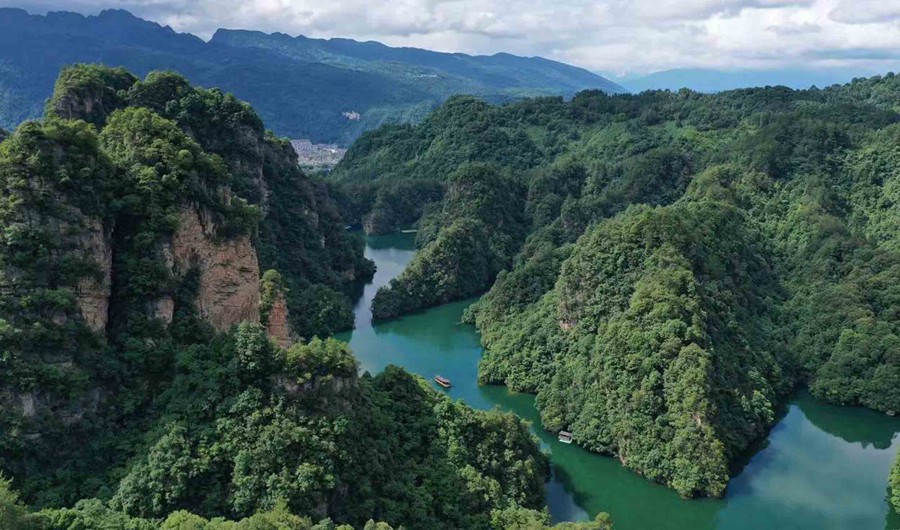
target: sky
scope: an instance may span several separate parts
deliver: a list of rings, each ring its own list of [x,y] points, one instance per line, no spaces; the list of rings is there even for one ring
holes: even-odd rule
[[[94,14],[105,8],[125,8],[136,15],[208,39],[217,28],[250,29],[316,37],[341,37],[380,41],[393,46],[411,46],[443,51],[490,54],[502,51],[528,56],[537,55],[616,75],[635,75],[675,68],[756,69],[799,68],[811,69],[852,68],[862,71],[895,71],[900,63],[900,0],[423,0],[0,0],[0,6],[21,7],[35,14],[58,9]]]

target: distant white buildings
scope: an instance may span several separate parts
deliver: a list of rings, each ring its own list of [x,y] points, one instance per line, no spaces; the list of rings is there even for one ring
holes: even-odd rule
[[[314,144],[308,139],[291,140],[291,145],[297,153],[300,166],[315,169],[332,169],[343,157],[347,150],[335,144]]]

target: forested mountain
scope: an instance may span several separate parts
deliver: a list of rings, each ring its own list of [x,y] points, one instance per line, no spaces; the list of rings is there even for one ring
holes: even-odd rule
[[[490,165],[464,165],[449,178],[448,191],[441,209],[434,209],[423,217],[416,243],[423,247],[423,252],[388,286],[380,289],[372,308],[374,319],[391,318],[408,311],[434,306],[463,297],[476,295],[488,289],[498,273],[510,265],[512,257],[524,239],[527,229],[521,183]],[[449,269],[465,274],[443,274]]]
[[[237,47],[264,49],[294,59],[319,62],[340,67],[348,67],[385,75],[400,82],[405,82],[442,98],[461,93],[516,96],[539,91],[562,93],[574,93],[586,87],[598,88],[608,92],[622,92],[622,87],[586,70],[538,57],[526,58],[500,52],[491,56],[475,56],[459,53],[446,53],[414,48],[393,48],[377,42],[361,42],[350,39],[313,39],[302,36],[294,37],[279,33],[269,34],[252,31],[219,29],[210,42]]]
[[[496,102],[524,96],[547,94],[571,95],[586,87],[621,92],[619,86],[585,70],[544,59],[497,54],[491,57],[441,53],[409,48],[390,48],[378,43],[342,39],[320,40],[221,29],[210,42],[135,17],[126,11],[109,10],[88,18],[74,13],[54,12],[38,17],[17,9],[0,9],[0,127],[13,128],[25,119],[40,117],[60,68],[77,63],[94,63],[124,67],[142,76],[153,70],[174,70],[198,85],[220,87],[253,104],[269,128],[281,135],[326,143],[347,143],[364,131],[385,122],[415,121],[453,93],[477,94]]]
[[[617,457],[629,467],[688,496],[723,494],[736,456],[769,430],[788,390],[805,383],[820,399],[892,413],[900,411],[900,244],[898,211],[900,168],[900,79],[892,74],[819,90],[796,91],[782,87],[704,94],[688,91],[609,96],[593,90],[581,93],[569,102],[551,96],[496,107],[465,96],[451,99],[419,125],[386,127],[363,135],[334,172],[332,185],[345,214],[377,232],[417,223],[421,246],[409,269],[373,300],[375,316],[389,317],[445,301],[469,297],[491,283],[491,289],[466,315],[479,328],[486,351],[479,368],[480,381],[535,393],[545,429],[571,431],[577,444]],[[479,175],[465,194],[458,190],[460,175]]]
[[[358,365],[345,343],[309,337],[345,323],[343,288],[372,273],[358,243],[346,234],[325,187],[302,173],[287,142],[267,134],[252,107],[218,90],[199,89],[173,73],[152,74],[141,82],[126,70],[79,65],[62,72],[43,120],[26,122],[0,144],[0,374],[0,527],[23,529],[122,528],[282,528],[330,530],[344,524],[387,530],[389,524],[412,528],[542,528],[550,525],[543,499],[548,463],[528,425],[509,413],[475,411],[431,389],[425,381],[393,366],[375,376],[358,374]],[[571,528],[609,529],[606,517]]]

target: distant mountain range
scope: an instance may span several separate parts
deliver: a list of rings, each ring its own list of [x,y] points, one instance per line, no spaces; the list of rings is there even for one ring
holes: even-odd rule
[[[785,68],[761,70],[672,69],[641,76],[612,77],[614,80],[632,92],[640,92],[653,89],[662,89],[675,90],[686,88],[702,92],[716,92],[741,88],[773,86],[786,86],[796,89],[807,89],[814,85],[820,88],[837,84],[845,84],[857,78],[886,73],[873,70],[867,70],[856,68],[794,69]]]
[[[283,136],[346,144],[364,131],[388,121],[415,121],[453,94],[473,94],[495,103],[534,95],[571,95],[583,89],[598,89],[612,93],[626,91],[621,86],[586,70],[539,57],[525,58],[502,53],[488,56],[443,53],[411,48],[392,48],[380,43],[338,39],[325,40],[238,30],[219,30],[209,42],[133,16],[125,10],[107,10],[94,17],[65,12],[31,15],[22,9],[0,9],[0,127],[12,128],[25,119],[40,116],[61,66],[81,62],[123,66],[141,75],[157,69],[172,69],[203,86],[222,88],[253,104],[268,127]]]

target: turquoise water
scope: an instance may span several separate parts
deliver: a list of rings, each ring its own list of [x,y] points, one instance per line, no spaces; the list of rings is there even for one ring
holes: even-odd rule
[[[536,433],[551,455],[554,475],[548,484],[547,501],[554,521],[589,519],[602,510],[611,513],[617,530],[671,529],[676,530],[825,529],[900,530],[900,517],[889,508],[887,485],[888,470],[899,446],[896,435],[900,430],[900,420],[862,409],[826,405],[801,392],[787,406],[770,436],[747,456],[742,468],[735,471],[725,499],[682,500],[669,489],[653,484],[621,466],[617,460],[557,442],[555,436],[540,429],[533,396],[509,392],[505,387],[477,385],[477,363],[482,352],[475,328],[458,323],[463,310],[471,301],[450,304],[393,321],[372,325],[369,307],[376,290],[401,272],[414,254],[413,235],[368,237],[366,253],[379,267],[373,282],[365,287],[355,308],[356,330],[338,337],[349,342],[363,369],[375,373],[392,363],[430,379],[439,374],[452,379],[453,388],[444,392],[481,410],[500,407],[534,423]]]

